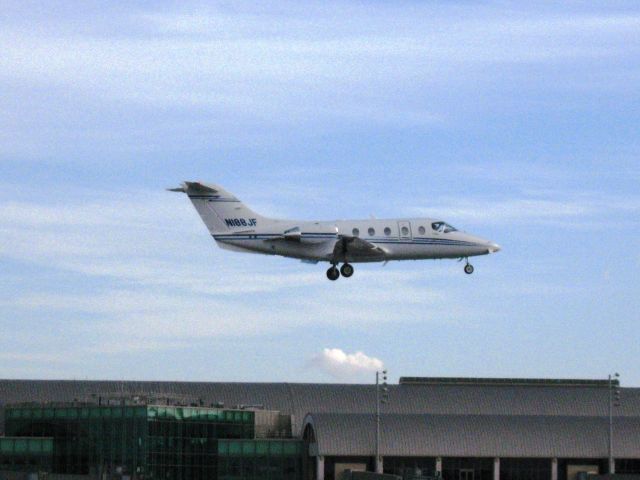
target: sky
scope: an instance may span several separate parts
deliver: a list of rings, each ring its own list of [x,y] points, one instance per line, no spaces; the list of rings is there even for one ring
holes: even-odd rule
[[[0,2],[0,378],[330,382],[374,382],[376,369],[387,368],[392,382],[403,376],[601,378],[618,371],[623,385],[640,385],[640,6],[637,2],[398,1],[246,2]],[[450,260],[357,265],[353,278],[328,282],[325,264],[310,265],[286,258],[234,253],[217,248],[185,195],[165,191],[186,179],[219,183],[262,215],[306,219],[433,216],[500,244],[502,252],[473,259],[475,274],[464,275],[461,264]]]

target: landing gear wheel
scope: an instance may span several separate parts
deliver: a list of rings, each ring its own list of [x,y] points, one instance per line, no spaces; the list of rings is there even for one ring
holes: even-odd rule
[[[332,266],[327,270],[326,274],[328,279],[332,281],[334,281],[338,279],[340,275],[340,272],[336,266]]]
[[[350,264],[346,263],[341,266],[340,271],[343,277],[347,278],[352,276],[354,272],[354,267]]]
[[[464,268],[464,272],[467,274],[472,274],[474,271],[474,267],[470,264],[466,264]]]

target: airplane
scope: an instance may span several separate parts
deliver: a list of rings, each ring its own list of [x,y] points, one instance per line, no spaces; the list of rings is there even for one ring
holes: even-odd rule
[[[374,262],[387,262],[393,260],[409,260],[455,258],[466,261],[464,268],[465,274],[472,274],[475,268],[468,262],[468,257],[498,252],[501,247],[494,242],[462,232],[440,219],[426,218],[319,221],[302,221],[267,218],[256,213],[219,185],[185,180],[179,187],[167,190],[186,193],[214,239],[221,248],[234,251],[277,255],[299,259],[307,263],[326,261],[331,264],[326,273],[328,279],[334,281],[341,276],[348,278],[354,274],[353,263]]]

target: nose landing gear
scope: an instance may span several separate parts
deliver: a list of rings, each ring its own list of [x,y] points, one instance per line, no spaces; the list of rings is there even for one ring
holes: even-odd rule
[[[354,272],[354,267],[350,264],[344,263],[339,270],[335,264],[328,269],[326,273],[328,280],[334,281],[338,279],[341,275],[346,278],[348,278],[352,276]]]
[[[468,259],[467,262],[464,268],[464,272],[467,274],[472,274],[474,271],[474,267],[470,264],[468,263]]]

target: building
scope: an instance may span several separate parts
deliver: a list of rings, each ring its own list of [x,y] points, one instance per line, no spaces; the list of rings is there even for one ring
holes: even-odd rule
[[[90,476],[94,478],[115,477],[178,480],[199,480],[221,478],[255,478],[293,480],[302,478],[302,441],[292,438],[290,417],[271,411],[251,409],[226,409],[195,405],[175,406],[170,402],[118,396],[89,401],[13,405],[5,408],[5,454],[0,460],[1,469],[16,471],[32,469],[57,474]]]
[[[610,388],[608,381],[507,379],[401,378],[398,385],[389,385],[389,403],[383,406],[380,418],[380,460],[376,466],[376,394],[375,385],[261,383],[124,382],[0,380],[0,436],[0,470],[37,470],[88,475],[104,474],[176,480],[208,478],[233,479],[318,479],[337,480],[344,469],[376,469],[403,476],[440,476],[445,480],[574,480],[581,472],[608,473]],[[613,406],[613,453],[616,474],[640,474],[640,388],[620,388],[620,406]],[[21,453],[8,449],[21,441]],[[157,398],[174,399],[158,405]]]

